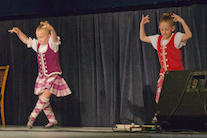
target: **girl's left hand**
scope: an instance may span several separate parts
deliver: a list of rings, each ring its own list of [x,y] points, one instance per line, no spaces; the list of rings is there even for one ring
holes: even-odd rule
[[[173,21],[176,22],[182,22],[183,20],[181,17],[176,14],[175,15],[174,13],[170,16],[174,18]]]

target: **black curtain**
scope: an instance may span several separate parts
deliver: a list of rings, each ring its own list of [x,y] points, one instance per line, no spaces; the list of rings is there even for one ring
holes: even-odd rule
[[[6,125],[26,125],[28,117],[34,107],[38,97],[33,94],[34,85],[37,75],[37,65],[36,54],[32,49],[28,49],[18,38],[15,34],[10,35],[7,30],[17,25],[27,36],[35,37],[35,30],[41,20],[48,20],[51,25],[53,25],[58,34],[61,38],[60,53],[60,61],[63,73],[62,77],[64,77],[73,93],[63,98],[51,97],[51,103],[55,114],[60,125],[65,126],[111,126],[112,123],[123,118],[133,120],[140,124],[150,123],[154,113],[154,101],[159,70],[159,66],[157,54],[151,45],[140,41],[139,36],[139,24],[141,20],[141,14],[150,14],[150,23],[145,26],[147,35],[159,34],[158,23],[161,15],[165,12],[173,12],[181,16],[189,26],[194,36],[187,42],[187,44],[183,49],[183,60],[185,69],[205,69],[207,56],[206,45],[207,39],[207,19],[206,15],[207,11],[207,5],[193,5],[191,6],[166,8],[143,10],[102,13],[82,15],[66,16],[43,18],[35,18],[20,20],[16,20],[0,21],[0,58],[1,60],[0,65],[10,65],[9,75],[6,88],[5,101]],[[45,116],[42,112],[38,117],[34,125],[43,125],[48,122]],[[176,31],[184,32],[182,26],[176,22]]]

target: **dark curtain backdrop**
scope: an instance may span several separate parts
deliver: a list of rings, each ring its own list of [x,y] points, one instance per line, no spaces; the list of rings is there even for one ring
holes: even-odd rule
[[[185,69],[206,69],[207,49],[206,51],[207,33],[207,5],[193,5],[191,6],[154,9],[144,10],[102,13],[72,16],[41,18],[36,18],[21,20],[16,20],[0,21],[0,65],[10,65],[9,75],[5,94],[5,98],[6,125],[26,125],[28,117],[34,107],[38,97],[33,94],[34,85],[37,75],[37,67],[36,54],[32,49],[28,49],[18,38],[15,34],[11,35],[6,31],[14,26],[18,26],[27,36],[35,37],[35,30],[41,20],[47,20],[53,25],[58,34],[61,38],[60,53],[60,61],[63,73],[63,76],[71,89],[73,93],[69,96],[62,98],[51,97],[51,103],[59,124],[63,126],[111,126],[113,122],[122,118],[133,120],[140,124],[150,123],[154,113],[154,101],[159,70],[158,58],[156,52],[151,45],[140,41],[139,36],[139,25],[142,14],[149,14],[151,22],[145,26],[147,35],[159,34],[158,23],[161,15],[165,12],[173,12],[183,17],[186,22],[192,31],[193,36],[183,49],[183,60]],[[35,125],[43,125],[48,122],[45,116],[42,112],[36,120]],[[176,22],[176,31],[184,32],[182,26]]]

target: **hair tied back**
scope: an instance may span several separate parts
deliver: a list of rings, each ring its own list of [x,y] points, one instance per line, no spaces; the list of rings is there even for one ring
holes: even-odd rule
[[[163,17],[171,17],[172,15],[172,13],[171,12],[167,12],[163,14]]]

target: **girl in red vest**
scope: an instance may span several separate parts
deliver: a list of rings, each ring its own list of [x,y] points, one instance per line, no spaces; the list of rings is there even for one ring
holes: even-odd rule
[[[181,50],[182,46],[186,45],[187,40],[191,38],[192,34],[188,26],[184,20],[179,16],[173,13],[174,14],[168,13],[164,13],[162,18],[160,19],[159,23],[159,27],[161,34],[161,35],[155,34],[157,35],[147,36],[146,35],[144,27],[145,24],[150,22],[149,19],[149,15],[146,16],[142,15],[142,19],[140,25],[140,40],[144,42],[151,43],[152,45],[157,51],[161,68],[160,71],[159,79],[157,83],[156,103],[158,103],[161,91],[163,81],[164,77],[166,71],[184,70],[182,59]],[[178,32],[176,33],[172,33],[175,29],[174,22],[178,22],[181,23],[184,29],[185,33]]]
[[[19,28],[15,27],[11,30],[8,31],[11,33],[16,33],[20,40],[27,45],[28,48],[32,48],[37,54],[38,68],[39,72],[36,81],[34,93],[39,96],[39,98],[34,109],[31,114],[30,113],[28,124],[27,122],[27,127],[31,129],[35,120],[39,113],[43,110],[49,121],[49,122],[45,127],[45,128],[49,128],[53,127],[58,123],[56,119],[52,110],[52,108],[49,101],[50,99],[51,94],[53,94],[57,96],[58,97],[62,97],[71,94],[71,91],[63,78],[59,77],[62,73],[59,62],[59,52],[60,39],[57,35],[56,32],[52,26],[46,21],[44,22],[40,22],[40,24],[37,28],[36,31],[36,35],[37,39],[28,38]]]

